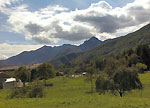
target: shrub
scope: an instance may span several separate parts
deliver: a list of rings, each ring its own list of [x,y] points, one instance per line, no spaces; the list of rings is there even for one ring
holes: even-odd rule
[[[17,88],[13,89],[9,97],[10,98],[35,98],[40,97],[41,99],[44,95],[44,86],[41,84],[32,84],[34,85],[26,86],[21,88]]]
[[[44,87],[41,85],[33,85],[29,91],[27,97],[31,98],[35,98],[40,97],[41,99],[44,95]]]
[[[23,87],[21,88],[17,88],[13,89],[9,97],[10,98],[21,98],[25,97],[26,93],[27,93],[28,89],[27,87]]]

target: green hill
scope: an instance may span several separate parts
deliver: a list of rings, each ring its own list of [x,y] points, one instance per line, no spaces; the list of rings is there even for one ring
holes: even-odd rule
[[[121,52],[121,51],[131,48],[133,48],[140,44],[150,44],[150,24],[147,25],[136,31],[125,36],[121,36],[121,37],[110,40],[106,41],[108,42],[103,43],[97,47],[92,50],[88,51],[89,52],[84,53],[74,60],[73,63],[80,63],[84,61],[86,61],[100,57],[109,55]]]

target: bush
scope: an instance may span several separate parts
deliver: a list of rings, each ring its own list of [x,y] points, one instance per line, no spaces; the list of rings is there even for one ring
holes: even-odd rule
[[[40,97],[41,99],[44,95],[44,89],[42,85],[36,85],[32,86],[30,91],[29,91],[27,96],[30,98],[35,98]]]
[[[12,98],[20,98],[27,97],[25,96],[28,90],[28,88],[27,87],[23,87],[21,88],[17,88],[13,89],[9,97]]]
[[[13,89],[9,97],[10,98],[35,98],[40,97],[41,99],[44,95],[44,86],[41,84],[32,84],[34,85],[26,86],[21,88],[17,88]]]

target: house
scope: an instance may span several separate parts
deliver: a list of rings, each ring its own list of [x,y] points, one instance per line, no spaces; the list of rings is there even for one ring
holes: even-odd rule
[[[83,72],[82,74],[83,76],[87,75],[87,72]]]
[[[56,76],[64,76],[64,72],[58,72],[57,71]]]
[[[6,81],[4,80],[11,77],[7,74],[2,72],[0,72],[0,89],[4,88],[3,87],[2,83],[4,82],[2,81]]]
[[[7,78],[6,80],[2,82],[3,88],[4,89],[8,89],[12,88],[21,87],[23,86],[23,82],[22,84],[21,80],[18,80],[17,82],[16,78]]]

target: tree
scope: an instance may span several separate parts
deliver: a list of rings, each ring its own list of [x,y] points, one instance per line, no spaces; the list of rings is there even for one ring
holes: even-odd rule
[[[115,59],[110,57],[106,59],[106,64],[104,70],[107,74],[109,77],[113,77],[112,76],[117,68],[119,62]]]
[[[44,79],[45,84],[46,84],[46,80],[49,78],[53,78],[55,75],[54,69],[52,65],[49,63],[44,63],[40,65],[37,69],[37,71],[39,79]]]
[[[38,78],[38,76],[37,69],[35,68],[31,70],[31,78],[30,76],[31,80],[32,81]]]
[[[16,70],[15,75],[16,78],[21,80],[22,81],[24,86],[25,86],[25,82],[29,81],[30,77],[29,79],[30,75],[30,71],[24,66],[20,67]]]
[[[127,62],[128,60],[128,66],[131,67],[132,65],[136,65],[136,62],[137,64],[140,60],[138,55],[137,57],[137,54],[131,54],[128,58]]]
[[[96,61],[95,59],[95,64],[97,69],[102,70],[104,69],[105,65],[105,59],[97,59]]]
[[[93,84],[93,76],[95,72],[95,71],[94,67],[90,66],[89,67],[88,66],[86,70],[89,77],[89,79],[91,87],[91,92],[93,92],[93,87],[94,89]]]
[[[142,62],[143,63],[147,65],[147,66],[149,70],[150,64],[150,49],[148,45],[146,44],[142,45],[139,45],[136,50],[137,55],[141,58]]]
[[[136,66],[139,70],[141,72],[139,73],[144,73],[144,69],[145,71],[147,69],[147,65],[141,63],[137,63]]]
[[[130,91],[134,89],[142,89],[142,84],[139,78],[138,79],[138,74],[135,69],[132,68],[128,68],[124,67],[119,69],[118,69],[116,73],[114,74],[113,78],[115,90],[119,93],[121,97],[122,97],[122,96],[126,91]]]
[[[96,88],[98,92],[102,92],[100,91],[104,92],[109,91],[116,92],[120,93],[119,94],[121,98],[125,92],[130,91],[134,89],[142,89],[142,84],[139,78],[138,79],[138,74],[135,69],[132,68],[122,67],[118,69],[117,70],[114,74],[112,79],[110,78],[107,79],[107,80],[101,77],[100,77],[97,79],[95,85],[96,83]]]

